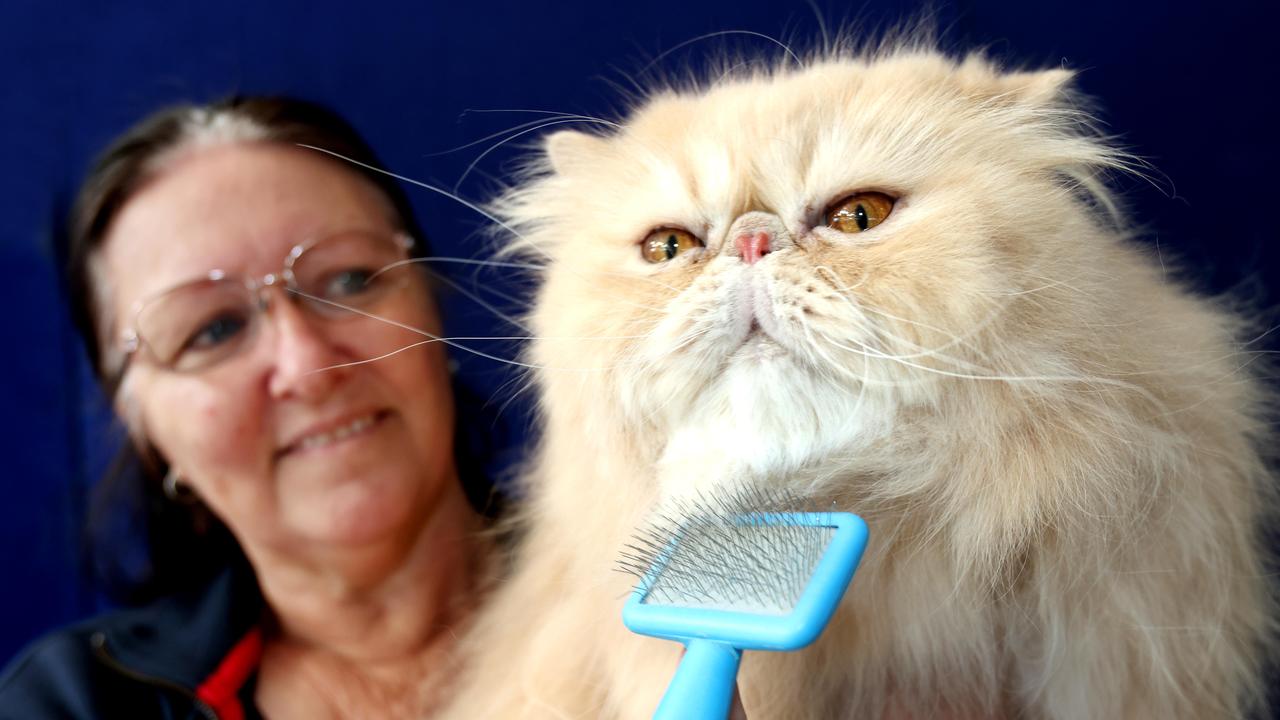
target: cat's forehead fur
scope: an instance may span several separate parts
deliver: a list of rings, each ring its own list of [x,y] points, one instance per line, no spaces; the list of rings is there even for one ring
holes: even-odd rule
[[[660,92],[641,104],[615,132],[602,137],[572,130],[551,135],[546,144],[546,164],[538,166],[536,182],[526,185],[501,212],[516,224],[580,224],[590,216],[593,240],[633,243],[654,227],[673,225],[704,231],[748,210],[765,210],[787,216],[812,216],[840,194],[869,188],[901,193],[965,181],[978,190],[999,178],[1007,181],[1021,174],[1059,173],[1087,179],[1097,168],[1117,165],[1117,154],[1096,138],[1070,89],[1070,71],[1006,72],[977,54],[958,61],[934,52],[906,51],[874,58],[827,57],[803,67],[790,66],[720,79],[703,88]],[[562,240],[574,236],[572,231],[555,234]]]
[[[738,155],[750,157],[761,166],[784,159],[800,168],[822,162],[827,152],[880,144],[896,151],[911,150],[903,145],[948,142],[961,152],[972,150],[974,136],[965,131],[1025,120],[1054,103],[1059,90],[1071,75],[1064,71],[1005,75],[975,56],[961,66],[939,55],[908,55],[875,61],[827,60],[803,69],[781,70],[773,74],[725,82],[704,93],[657,96],[634,116],[618,140],[623,143],[653,144],[697,154],[700,144],[715,143]]]
[[[752,130],[764,132],[852,115],[890,120],[896,107],[902,117],[916,118],[915,113],[948,110],[965,114],[981,106],[988,111],[1019,104],[1038,106],[1053,103],[1073,74],[1065,70],[1007,73],[977,54],[958,62],[939,54],[918,52],[875,58],[826,58],[803,67],[784,65],[771,71],[721,79],[705,88],[659,93],[641,106],[629,122],[629,134],[640,135],[651,132],[669,139],[692,132],[735,130],[734,138]],[[670,125],[675,115],[686,125]]]

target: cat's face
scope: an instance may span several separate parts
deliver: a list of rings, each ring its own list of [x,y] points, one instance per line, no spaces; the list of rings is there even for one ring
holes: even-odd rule
[[[766,476],[790,473],[815,459],[889,435],[902,409],[945,407],[957,383],[974,383],[971,377],[1027,373],[1048,363],[1033,340],[1059,319],[1040,288],[1069,279],[1071,266],[1089,256],[1091,237],[1099,233],[1090,208],[1072,188],[1109,159],[1105,148],[1081,135],[1060,97],[1068,73],[1001,74],[979,59],[958,65],[936,55],[905,55],[873,62],[832,61],[759,79],[728,81],[706,92],[657,96],[607,138],[560,132],[547,142],[551,173],[511,198],[506,211],[534,256],[551,260],[536,316],[535,360],[549,367],[543,374],[569,373],[596,402],[604,401],[649,443],[660,464],[714,451],[733,456],[743,468]]]

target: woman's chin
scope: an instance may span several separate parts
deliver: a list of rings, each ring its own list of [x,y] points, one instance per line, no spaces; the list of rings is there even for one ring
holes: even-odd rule
[[[351,482],[327,489],[309,502],[299,506],[290,525],[300,529],[300,534],[309,541],[348,547],[354,550],[366,545],[396,540],[399,534],[411,534],[426,513],[420,506],[424,499],[406,487],[396,487],[399,483]]]

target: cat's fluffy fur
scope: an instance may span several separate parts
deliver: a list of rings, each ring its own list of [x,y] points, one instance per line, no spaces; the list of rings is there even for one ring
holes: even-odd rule
[[[624,543],[662,500],[744,484],[787,488],[862,515],[872,530],[866,557],[837,617],[817,644],[796,654],[747,653],[739,683],[751,718],[1237,718],[1258,700],[1272,615],[1259,527],[1269,502],[1261,387],[1250,377],[1239,318],[1173,281],[1155,255],[1131,240],[1100,177],[1128,162],[1099,137],[1078,107],[1068,71],[1005,72],[978,55],[959,61],[911,48],[731,74],[696,90],[659,92],[606,136],[559,132],[546,141],[545,162],[496,203],[521,249],[547,265],[532,319],[544,436],[527,484],[526,533],[519,557],[472,637],[471,684],[459,693],[456,718],[648,718],[676,666],[678,645],[629,634],[619,619],[630,579],[612,570]],[[827,204],[860,189],[886,192],[898,200],[886,222],[864,233],[846,236],[821,225]],[[688,228],[706,244],[666,263],[646,264],[637,243],[659,226]],[[742,261],[732,238],[759,229],[772,235],[772,252],[753,266]]]

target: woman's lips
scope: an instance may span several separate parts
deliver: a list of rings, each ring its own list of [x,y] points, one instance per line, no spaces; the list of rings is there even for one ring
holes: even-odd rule
[[[332,424],[324,424],[319,428],[307,431],[284,447],[278,455],[283,455],[295,452],[315,450],[331,446],[348,439],[368,432],[387,415],[382,411],[375,411],[354,416]]]

